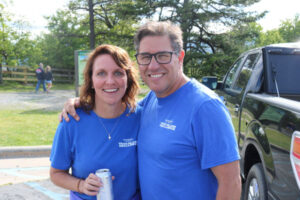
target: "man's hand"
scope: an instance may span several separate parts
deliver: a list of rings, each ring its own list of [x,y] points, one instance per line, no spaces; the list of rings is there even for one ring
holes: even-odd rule
[[[64,105],[64,107],[62,111],[59,116],[59,121],[62,122],[63,117],[68,123],[69,121],[68,113],[77,121],[81,120],[80,119],[76,112],[75,108],[80,107],[80,100],[77,96],[77,98],[72,98],[67,100],[67,101]]]

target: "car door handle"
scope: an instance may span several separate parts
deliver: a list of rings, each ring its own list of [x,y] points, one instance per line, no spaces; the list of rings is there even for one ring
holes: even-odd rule
[[[236,104],[234,110],[237,114],[239,110],[239,105]]]

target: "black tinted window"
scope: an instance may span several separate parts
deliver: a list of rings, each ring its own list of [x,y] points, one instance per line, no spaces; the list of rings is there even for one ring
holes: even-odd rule
[[[230,88],[232,85],[237,71],[239,67],[241,62],[242,62],[242,58],[239,58],[234,64],[228,74],[224,83],[225,83],[224,89],[225,88]]]
[[[234,90],[238,90],[239,91],[243,90],[246,86],[250,77],[252,70],[254,67],[257,61],[258,55],[259,55],[257,52],[256,54],[252,54],[248,55],[242,67],[241,72],[240,72],[236,82],[235,83],[233,87]]]

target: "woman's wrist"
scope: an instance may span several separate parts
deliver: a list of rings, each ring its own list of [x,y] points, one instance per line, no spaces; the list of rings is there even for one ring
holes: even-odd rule
[[[77,192],[81,193],[83,192],[79,189],[81,188],[81,183],[82,179],[78,179],[77,186]]]

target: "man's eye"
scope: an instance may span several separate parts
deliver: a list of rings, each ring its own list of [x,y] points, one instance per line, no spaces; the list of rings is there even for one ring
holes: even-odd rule
[[[171,58],[170,57],[170,55],[168,54],[157,54],[157,58],[163,60]]]
[[[140,58],[142,60],[148,60],[152,57],[149,55],[141,55]]]

